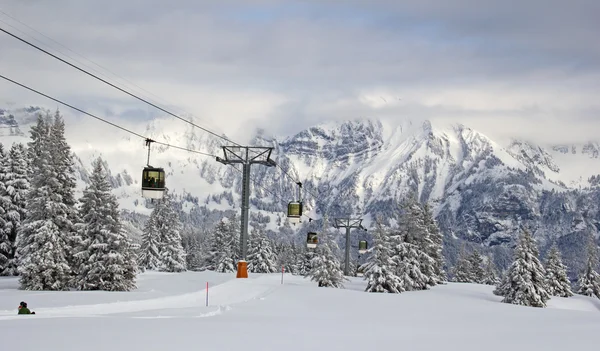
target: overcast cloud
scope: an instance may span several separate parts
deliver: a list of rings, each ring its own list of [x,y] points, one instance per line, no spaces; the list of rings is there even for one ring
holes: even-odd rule
[[[273,134],[291,134],[322,120],[379,117],[391,123],[404,119],[461,122],[499,140],[512,136],[554,143],[596,140],[600,125],[600,39],[600,1],[525,0],[520,2],[455,0],[451,1],[408,0],[334,1],[209,1],[108,0],[97,2],[76,0],[20,1],[0,1],[1,10],[169,102],[174,112],[189,111],[199,123],[244,143],[248,131],[260,127]],[[111,116],[139,120],[161,116],[157,111],[33,49],[0,32],[0,73],[81,107]],[[56,108],[56,103],[44,101],[13,85],[0,81],[0,105],[9,101],[27,105],[37,103]],[[28,39],[33,37],[89,65],[86,61],[0,13],[0,26]],[[142,90],[143,95],[164,104]]]

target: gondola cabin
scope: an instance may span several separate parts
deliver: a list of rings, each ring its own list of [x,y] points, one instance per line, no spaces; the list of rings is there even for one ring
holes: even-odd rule
[[[358,265],[357,270],[357,277],[363,277],[364,275],[364,267],[362,265]]]
[[[288,211],[287,216],[289,221],[295,224],[295,223],[299,223],[302,215],[302,202],[290,202],[288,205]]]
[[[307,235],[307,248],[316,248],[318,243],[318,237],[317,233],[313,232],[309,232]]]
[[[163,168],[145,167],[142,174],[142,195],[144,198],[157,199],[162,198],[165,190],[165,172]]]
[[[366,253],[368,249],[368,245],[367,241],[361,240],[363,241],[359,241],[359,253],[362,254]]]

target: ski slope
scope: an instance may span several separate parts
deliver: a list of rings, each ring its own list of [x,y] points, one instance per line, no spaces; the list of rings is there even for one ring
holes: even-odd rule
[[[319,288],[307,279],[286,274],[281,285],[281,274],[251,274],[250,279],[234,279],[235,275],[210,272],[189,272],[177,274],[147,272],[139,275],[138,290],[131,292],[39,292],[18,290],[17,278],[0,277],[0,334],[3,350],[84,350],[88,351],[105,350],[178,350],[345,350],[397,349],[414,350],[557,350],[595,348],[600,324],[600,300],[581,296],[569,298],[553,298],[546,310],[500,303],[501,298],[492,294],[493,286],[450,283],[430,290],[397,294],[372,294],[363,292],[366,282],[359,278],[352,278],[345,289]],[[24,299],[36,315],[17,315],[17,306]],[[209,307],[206,306],[205,285],[209,281]]]

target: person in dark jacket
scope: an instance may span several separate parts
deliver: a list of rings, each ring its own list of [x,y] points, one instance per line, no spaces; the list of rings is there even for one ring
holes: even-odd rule
[[[26,302],[22,301],[19,306],[18,314],[35,314],[35,312],[32,312],[28,309],[27,304]]]

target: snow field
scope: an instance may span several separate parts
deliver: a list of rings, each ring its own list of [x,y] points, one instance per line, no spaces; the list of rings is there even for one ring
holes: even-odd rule
[[[139,275],[138,290],[128,293],[96,292],[35,292],[17,290],[16,278],[0,278],[0,335],[7,350],[182,350],[364,350],[368,349],[445,350],[562,350],[597,346],[596,334],[600,326],[600,300],[579,296],[550,299],[548,308],[542,309],[500,303],[501,298],[492,294],[493,286],[453,283],[435,287],[427,291],[405,292],[401,294],[378,294],[362,292],[367,283],[361,278],[351,278],[344,289],[318,288],[315,283],[301,277],[286,274],[281,286],[281,274],[250,274],[250,279],[235,279],[235,275],[209,272],[162,273],[149,272]],[[16,307],[21,300],[26,300],[37,316],[18,316]],[[204,287],[209,280],[209,307],[205,307]]]

